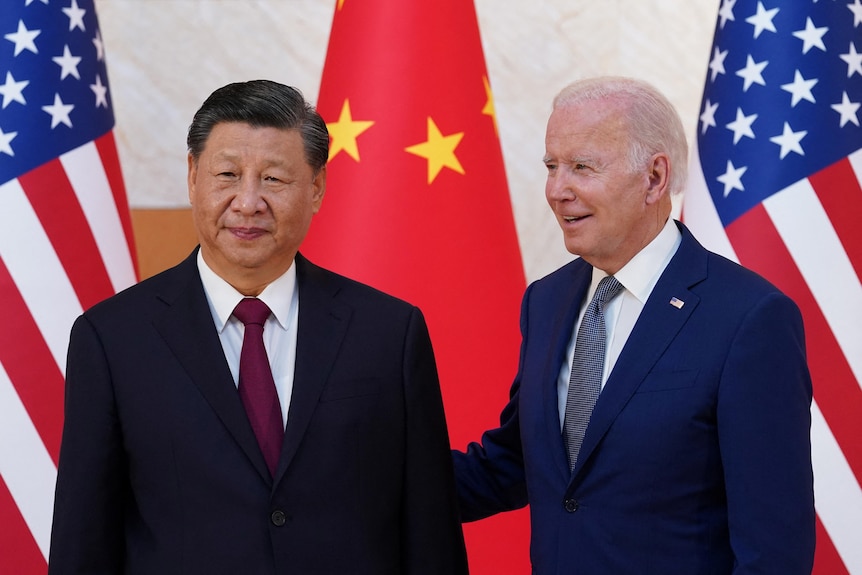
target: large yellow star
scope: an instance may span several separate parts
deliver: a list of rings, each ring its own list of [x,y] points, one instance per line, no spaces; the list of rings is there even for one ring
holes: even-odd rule
[[[493,96],[487,76],[482,76],[487,98],[486,104],[482,110],[482,113],[491,117],[495,130],[495,134],[499,137],[494,101]]]
[[[327,127],[331,136],[332,140],[329,153],[329,161],[339,152],[343,150],[357,162],[360,160],[357,141],[357,137],[373,125],[373,121],[353,121],[348,98],[345,99],[343,105],[338,121],[333,123],[327,123]]]
[[[464,135],[463,131],[446,137],[442,135],[432,118],[428,117],[427,122],[427,130],[428,138],[425,142],[405,148],[407,152],[420,156],[428,160],[428,184],[432,183],[443,167],[447,167],[462,175],[465,173],[454,152]]]

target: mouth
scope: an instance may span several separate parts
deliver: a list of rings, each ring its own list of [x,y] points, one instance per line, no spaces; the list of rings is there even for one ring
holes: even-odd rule
[[[265,233],[265,231],[259,228],[233,227],[235,228],[230,228],[231,233],[236,237],[242,239],[248,240],[255,239],[259,237]]]
[[[565,222],[570,223],[579,221],[590,217],[587,215],[584,216],[562,216],[562,218]]]

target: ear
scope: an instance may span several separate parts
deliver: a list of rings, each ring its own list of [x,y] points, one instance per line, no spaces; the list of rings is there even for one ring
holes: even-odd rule
[[[320,210],[325,193],[326,185],[326,166],[323,166],[314,178],[312,183],[313,193],[312,197],[313,211],[316,214]]]
[[[195,184],[197,169],[197,163],[194,159],[191,153],[189,153],[187,159],[188,164],[187,181],[189,203],[193,205],[194,201]]]
[[[649,165],[647,173],[648,181],[648,186],[646,192],[645,200],[648,205],[657,203],[669,194],[670,161],[667,155],[662,152],[653,156]]]

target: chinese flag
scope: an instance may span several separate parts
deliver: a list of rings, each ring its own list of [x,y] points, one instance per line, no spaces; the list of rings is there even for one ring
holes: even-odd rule
[[[338,0],[326,57],[318,106],[332,136],[326,198],[301,251],[314,262],[419,305],[426,317],[436,353],[452,446],[460,449],[479,438],[484,429],[496,426],[517,368],[519,345],[518,313],[525,282],[497,130],[495,111],[472,0],[441,0],[434,2],[406,2],[402,0]],[[527,511],[523,510],[464,525],[473,574],[529,573],[529,528]]]

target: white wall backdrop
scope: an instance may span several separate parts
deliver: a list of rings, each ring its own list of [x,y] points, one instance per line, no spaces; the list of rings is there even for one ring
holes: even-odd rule
[[[678,108],[691,138],[694,134],[719,0],[475,0],[487,65],[494,96],[515,219],[528,281],[539,278],[572,258],[563,247],[559,231],[544,200],[544,130],[552,98],[561,87],[577,77],[604,74],[630,75],[649,80],[666,94]],[[225,83],[264,77],[299,87],[310,101],[316,101],[336,0],[96,0],[116,117],[118,144],[130,203],[133,208],[187,207],[185,176],[185,132],[195,110],[210,92]]]

